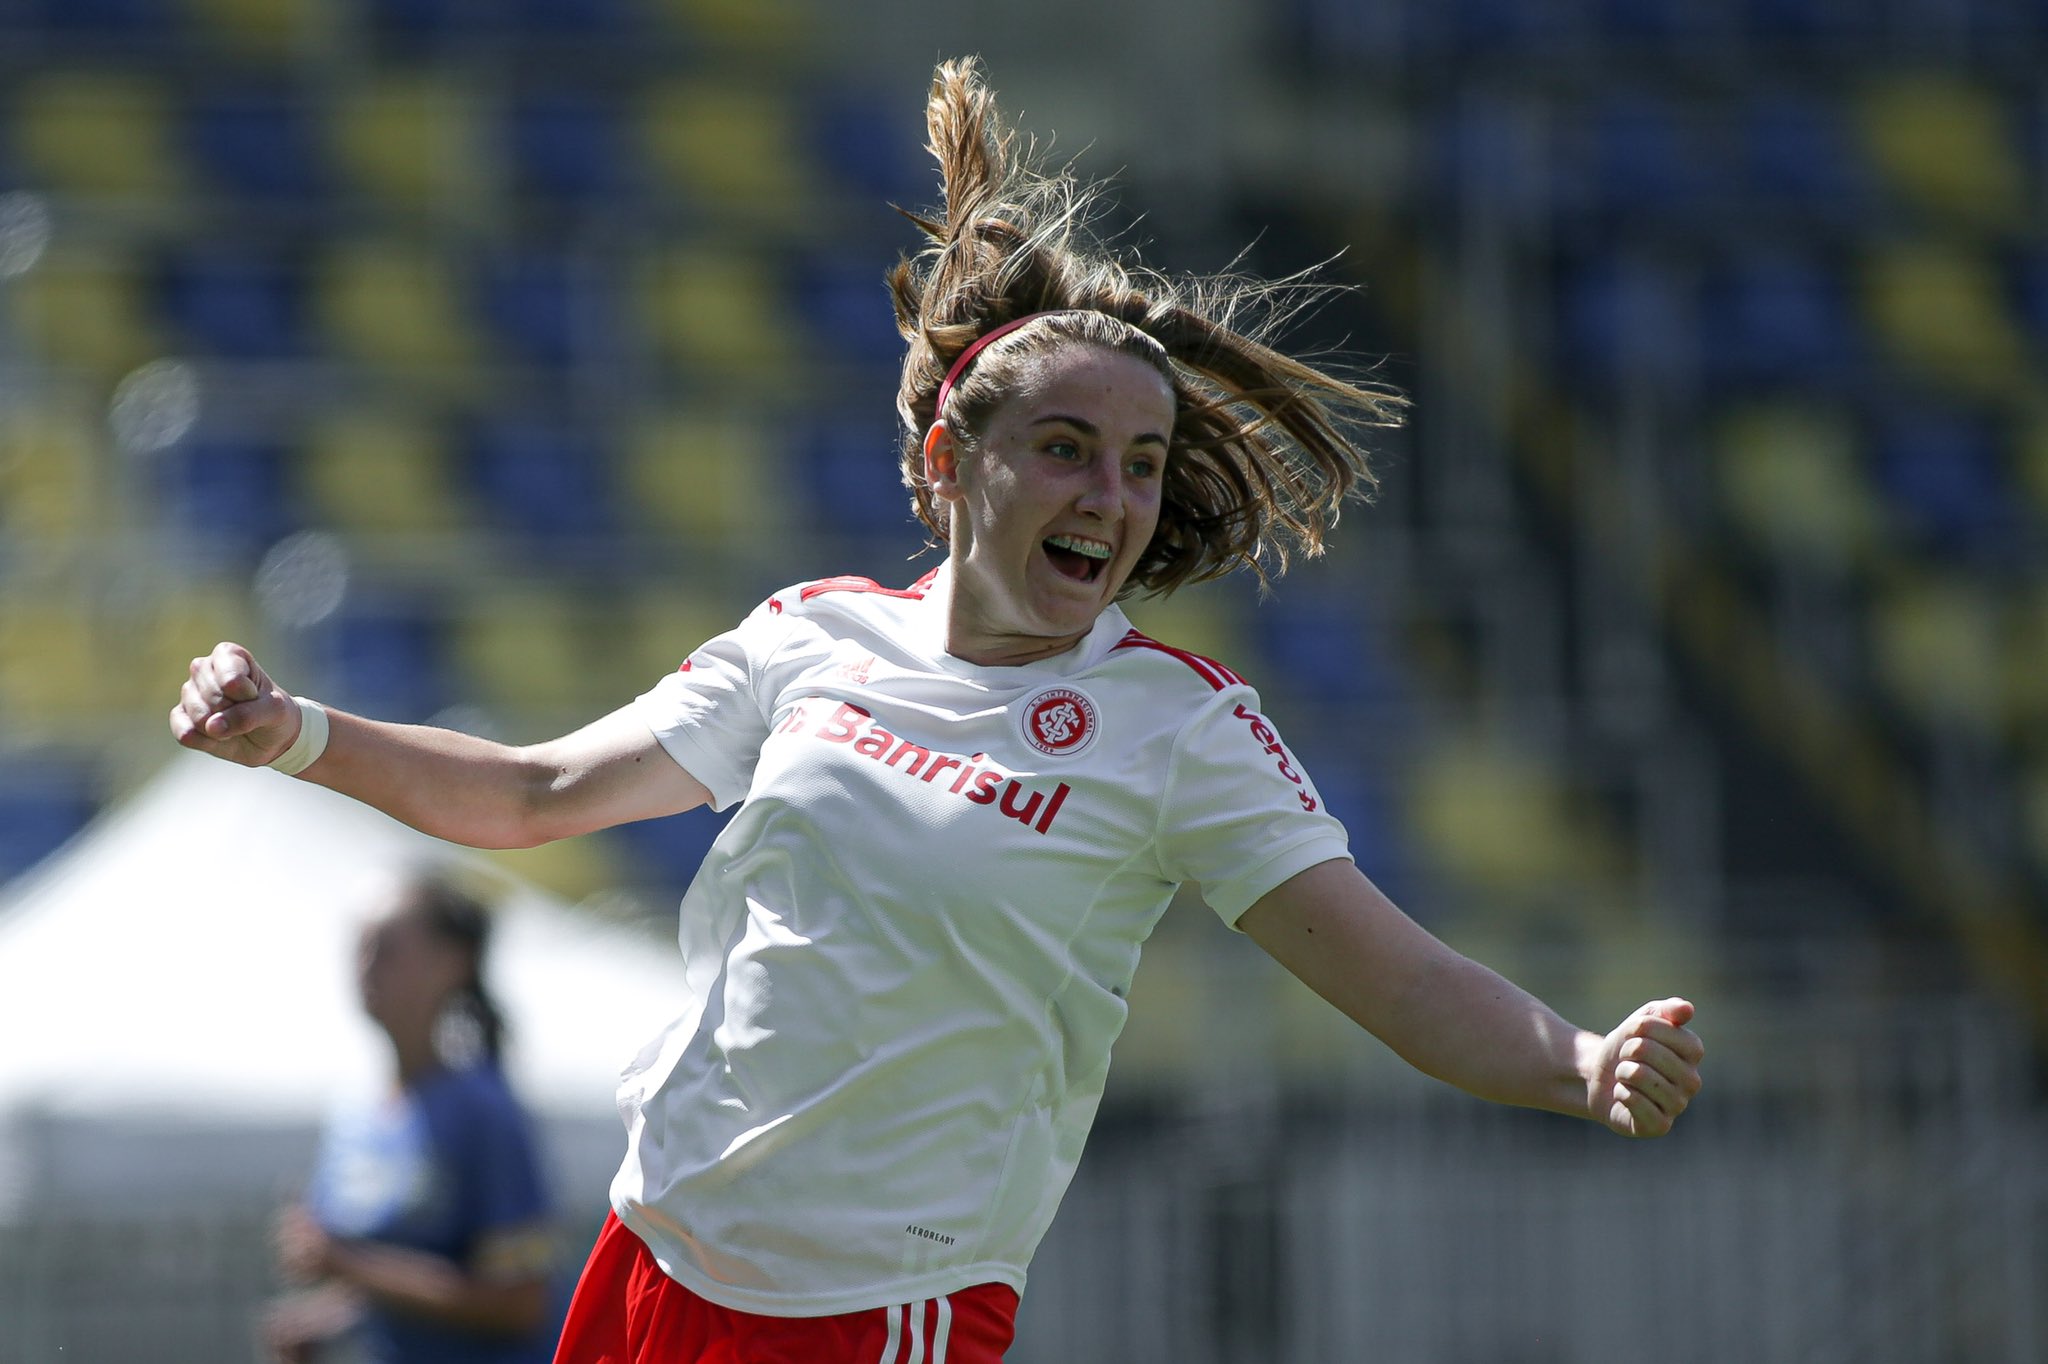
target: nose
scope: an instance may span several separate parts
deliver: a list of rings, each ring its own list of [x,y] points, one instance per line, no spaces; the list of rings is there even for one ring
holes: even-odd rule
[[[1112,524],[1121,519],[1125,507],[1122,492],[1124,481],[1120,466],[1114,460],[1098,460],[1091,466],[1088,479],[1076,503],[1077,510]]]

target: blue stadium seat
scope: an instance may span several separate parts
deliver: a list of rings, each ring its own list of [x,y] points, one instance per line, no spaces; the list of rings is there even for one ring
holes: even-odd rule
[[[0,884],[4,884],[36,864],[83,828],[97,812],[99,804],[92,779],[83,771],[52,764],[8,762],[5,779],[0,779]]]
[[[1623,223],[1631,232],[1639,230],[1645,219],[1663,227],[1690,225],[1710,205],[1726,178],[1712,160],[1709,146],[1681,107],[1652,93],[1639,91],[1605,96],[1587,110],[1578,132],[1582,206],[1603,220]]]
[[[1284,587],[1246,613],[1250,632],[1271,675],[1268,685],[1317,701],[1369,705],[1401,704],[1411,691],[1381,632],[1381,628],[1348,585],[1329,581],[1330,573],[1291,575]]]
[[[595,264],[564,254],[531,249],[489,257],[480,264],[475,280],[476,306],[484,325],[513,357],[549,367],[603,361],[619,337],[603,288],[604,277]]]
[[[1597,0],[1593,7],[1600,37],[1608,44],[1621,44],[1690,55],[1699,43],[1713,40],[1727,21],[1721,8],[1708,0]]]
[[[240,244],[207,241],[164,262],[157,282],[162,313],[182,334],[188,344],[214,356],[252,360],[296,358],[305,352],[306,297],[304,276],[291,265]]]
[[[184,129],[191,157],[217,188],[250,199],[280,204],[297,203],[323,194],[332,183],[321,137],[315,132],[305,95],[285,88],[255,86],[244,88],[220,88],[200,91],[188,107]]]
[[[353,593],[343,607],[308,632],[307,649],[325,693],[335,704],[393,721],[417,724],[445,708],[451,701],[442,615],[427,601],[394,595]]]
[[[897,357],[903,344],[897,331],[891,302],[876,254],[858,253],[811,254],[793,262],[786,276],[791,309],[803,322],[823,357],[838,364],[873,365],[878,357]],[[893,380],[880,391],[893,393]]]
[[[483,22],[475,0],[365,0],[363,6],[369,31],[385,46],[407,54],[458,48]]]
[[[472,431],[468,446],[469,474],[481,504],[496,528],[541,541],[606,536],[617,529],[608,457],[597,436],[585,426],[570,427],[552,419],[508,415],[487,418]]]
[[[195,535],[195,544],[230,561],[253,561],[264,549],[298,527],[290,503],[283,449],[275,442],[263,437],[200,430],[151,457],[160,514]]]
[[[1821,54],[1837,61],[1872,49],[1886,13],[1882,7],[1841,0],[1746,0],[1742,7],[1743,24],[1752,42],[1767,49],[1793,49]]]
[[[1643,381],[1661,387],[1676,386],[1692,373],[1697,361],[1692,337],[1694,304],[1688,287],[1675,272],[1648,256],[1602,255],[1566,268],[1558,288],[1560,367],[1607,394]]]
[[[1740,190],[1752,206],[1782,211],[1810,222],[1851,229],[1867,221],[1878,197],[1864,154],[1839,104],[1809,93],[1783,91],[1753,98],[1740,112]]]
[[[2028,535],[2024,509],[2002,455],[1997,433],[1986,414],[1956,408],[1916,404],[1877,412],[1872,423],[1873,473],[1895,522],[1918,547],[1946,557],[1994,568],[2019,558]]]
[[[1426,136],[1430,165],[1424,176],[1428,194],[1453,202],[1476,200],[1529,223],[1548,218],[1555,195],[1552,170],[1546,160],[1540,131],[1530,120],[1527,109],[1515,101],[1491,96],[1468,96],[1444,111]]]
[[[1852,382],[1860,372],[1868,350],[1849,306],[1844,280],[1816,251],[1761,246],[1708,270],[1702,298],[1700,352],[1708,381],[1728,385],[1775,388],[1811,385],[1834,389]]]
[[[566,39],[607,42],[639,41],[650,31],[644,7],[635,0],[499,0],[508,23],[525,39],[543,41]]]
[[[607,213],[618,210],[620,198],[639,187],[632,159],[617,105],[596,92],[557,90],[521,94],[507,109],[503,127],[512,186],[519,193],[550,201],[604,201]]]
[[[917,110],[894,98],[885,99],[872,92],[842,85],[828,86],[801,96],[811,160],[853,197],[880,210],[887,202],[916,210],[937,197],[937,168],[922,150],[923,126]]]
[[[9,16],[14,23],[67,44],[120,43],[159,43],[175,32],[178,22],[174,0],[23,0],[19,17]]]
[[[678,816],[634,822],[618,826],[611,832],[654,880],[654,887],[678,898],[693,878],[716,837],[737,812],[737,808],[721,813],[703,807]]]
[[[898,473],[898,424],[886,395],[891,389],[870,390],[878,396],[854,413],[829,413],[799,424],[793,440],[793,462],[800,486],[809,493],[811,521],[820,528],[852,537],[902,537],[916,533],[909,508],[909,494]]]

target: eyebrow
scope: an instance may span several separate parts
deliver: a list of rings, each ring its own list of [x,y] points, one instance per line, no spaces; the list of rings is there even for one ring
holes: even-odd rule
[[[1101,433],[1098,427],[1088,420],[1072,415],[1055,413],[1043,416],[1030,422],[1029,426],[1036,427],[1048,424],[1066,424],[1093,438],[1099,438]],[[1134,443],[1153,443],[1164,447],[1170,445],[1165,437],[1153,432],[1145,432],[1134,438]]]

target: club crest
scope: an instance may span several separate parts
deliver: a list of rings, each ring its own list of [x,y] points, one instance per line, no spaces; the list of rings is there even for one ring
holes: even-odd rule
[[[1094,740],[1098,726],[1097,712],[1093,702],[1083,694],[1071,688],[1059,687],[1040,692],[1023,707],[1022,729],[1026,741],[1040,752],[1055,756],[1069,756],[1085,750]]]

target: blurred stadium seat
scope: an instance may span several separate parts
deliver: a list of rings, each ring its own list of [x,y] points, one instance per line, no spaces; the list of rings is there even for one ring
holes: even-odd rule
[[[1954,76],[1915,72],[1871,80],[1855,105],[1862,135],[1871,156],[1900,198],[1938,220],[1987,229],[2008,229],[2022,226],[2028,212],[2027,179],[2005,104],[1995,89]]]
[[[315,305],[317,314],[334,351],[395,386],[431,392],[473,391],[481,379],[477,367],[484,349],[444,256],[430,245],[364,236],[337,239],[315,269]]]
[[[630,516],[639,526],[711,548],[737,545],[743,540],[770,541],[786,533],[798,516],[788,492],[789,477],[780,440],[751,412],[705,406],[679,408],[646,417],[633,424],[624,441],[619,479]]]
[[[1809,403],[1749,404],[1725,414],[1716,424],[1713,443],[1715,473],[1733,522],[1764,552],[1783,563],[1840,577],[1868,559],[1887,531],[1875,492],[1864,469],[1858,429],[1849,415],[1837,408]]]
[[[24,561],[41,554],[40,562],[73,557],[87,536],[112,529],[116,521],[104,488],[111,475],[105,457],[105,432],[79,404],[16,402],[0,405],[0,541]]]
[[[1933,554],[1993,568],[2009,564],[2024,551],[2027,529],[2024,505],[2017,499],[1995,424],[1988,413],[1924,402],[1893,406],[1880,412],[1872,435],[1874,480],[1886,499],[1892,521],[1911,543]]]
[[[482,703],[499,712],[599,713],[584,660],[590,652],[582,630],[586,607],[569,590],[523,578],[464,605],[450,624],[450,658],[456,667],[462,696]]]
[[[576,89],[555,88],[517,91],[505,111],[501,134],[506,144],[511,186],[518,193],[551,202],[590,203],[602,201],[607,213],[629,212],[643,179],[634,158],[638,143],[630,137],[616,100],[609,93],[588,87]]]
[[[307,314],[306,280],[296,263],[244,242],[210,239],[169,255],[159,267],[156,292],[166,325],[193,351],[229,359],[282,361],[301,357],[307,351]]]
[[[158,204],[188,190],[191,176],[170,118],[171,104],[164,81],[151,75],[110,69],[70,70],[59,69],[28,76],[0,98],[0,103],[13,108],[13,140],[25,171],[41,186],[70,195]]]
[[[797,350],[797,327],[775,267],[758,253],[712,241],[659,250],[642,259],[632,287],[657,353],[683,380],[693,380],[699,373],[720,383],[738,382],[761,394],[787,387]]]
[[[1865,267],[1865,307],[1871,326],[1889,353],[1904,365],[1917,370],[1932,386],[1984,399],[2039,393],[2043,376],[2037,362],[2029,356],[2018,323],[2007,308],[2008,295],[1992,258],[1957,241],[1919,241],[1878,246]]]
[[[456,697],[450,684],[442,608],[418,594],[372,589],[353,591],[339,610],[307,631],[306,653],[328,689],[325,695],[344,708],[400,722],[422,722],[449,706]]]
[[[1704,377],[1714,384],[1771,390],[1804,387],[1825,391],[1838,390],[1856,382],[1868,347],[1849,305],[1848,288],[1835,263],[1816,247],[1745,245],[1707,265],[1702,296],[1700,350]]]
[[[81,372],[107,385],[168,349],[141,267],[133,254],[117,248],[69,248],[60,244],[0,296],[22,340],[48,363]]]
[[[733,79],[679,78],[654,83],[643,93],[637,120],[651,169],[675,200],[688,208],[784,232],[799,232],[803,227],[812,172],[802,156],[802,139],[792,98],[768,85]]]
[[[487,416],[472,425],[463,444],[460,464],[466,483],[491,525],[526,541],[529,547],[574,540],[595,540],[613,533],[619,521],[608,446],[602,434],[587,425],[572,425],[562,418],[509,412]]]
[[[331,182],[324,141],[301,93],[284,84],[220,85],[195,92],[186,113],[183,131],[192,159],[214,191],[271,208],[301,211],[318,208]]]
[[[321,521],[345,530],[370,534],[403,533],[453,533],[472,522],[476,514],[458,493],[447,436],[440,424],[402,407],[366,406],[333,411],[310,421],[294,470],[309,512]]]
[[[1871,168],[1841,105],[1830,97],[1799,89],[1781,89],[1749,96],[1739,113],[1737,133],[1740,177],[1736,201],[1758,210],[1775,211],[1834,230],[1852,230],[1875,213],[1877,199]]]
[[[372,70],[337,93],[330,116],[328,136],[343,183],[378,207],[405,218],[427,216],[455,220],[484,213],[497,164],[487,154],[483,96],[461,72],[428,68]]]
[[[607,287],[608,273],[593,255],[530,246],[481,252],[473,267],[475,308],[503,354],[513,362],[558,367],[572,364],[603,365],[613,362],[620,337]]]
[[[1873,652],[1879,682],[1894,702],[1921,721],[1942,727],[1954,726],[1985,736],[1997,736],[2003,727],[2005,676],[2000,606],[1997,598],[1980,584],[1956,574],[1930,574],[1881,591],[1873,605],[1871,624]]]
[[[98,811],[98,783],[82,768],[59,763],[9,760],[0,779],[0,884],[5,884],[47,856],[86,825]]]
[[[300,517],[291,497],[284,449],[266,436],[201,429],[149,457],[149,481],[163,519],[186,535],[193,554],[253,563],[262,551],[298,525]]]

